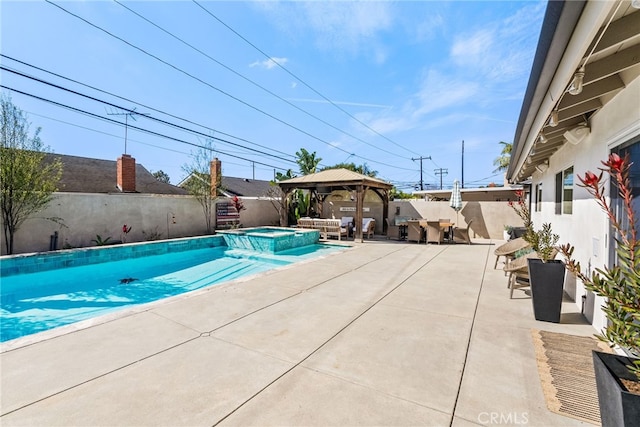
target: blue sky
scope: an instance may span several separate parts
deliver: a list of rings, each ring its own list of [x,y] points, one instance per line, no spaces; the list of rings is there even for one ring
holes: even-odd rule
[[[545,1],[313,1],[175,1],[81,1],[5,1],[0,2],[2,66],[14,71],[1,70],[1,85],[67,106],[62,106],[10,90],[13,102],[29,114],[33,127],[42,126],[41,138],[57,153],[114,160],[124,152],[125,112],[103,102],[150,115],[128,119],[128,123],[154,133],[127,128],[127,152],[150,171],[165,170],[175,184],[184,176],[183,165],[191,163],[190,154],[210,136],[222,139],[213,142],[226,176],[272,180],[275,170],[296,169],[294,154],[302,147],[322,158],[322,167],[344,162],[365,163],[380,176],[408,192],[420,182],[420,161],[411,160],[423,156],[424,186],[441,184],[436,169],[447,169],[442,178],[445,188],[462,176],[462,140],[465,144],[464,179],[466,188],[503,180],[494,173],[493,159],[500,153],[499,141],[512,142],[546,6]],[[14,73],[22,73],[76,92],[72,93]],[[179,129],[162,121],[188,128]]]

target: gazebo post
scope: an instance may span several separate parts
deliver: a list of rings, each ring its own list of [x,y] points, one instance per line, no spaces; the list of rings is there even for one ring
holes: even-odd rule
[[[354,240],[359,239],[360,243],[364,242],[363,241],[363,228],[362,230],[363,222],[363,211],[365,186],[361,185],[357,185],[356,198],[356,209],[354,221],[355,221],[355,236]]]

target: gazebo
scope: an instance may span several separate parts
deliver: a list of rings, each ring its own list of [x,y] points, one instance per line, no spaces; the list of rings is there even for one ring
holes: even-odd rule
[[[282,226],[287,226],[288,203],[289,195],[293,190],[300,189],[310,190],[322,203],[326,197],[335,190],[343,190],[355,192],[356,209],[354,217],[355,227],[355,238],[363,242],[363,229],[362,231],[364,199],[367,190],[371,190],[380,197],[383,203],[383,218],[388,218],[389,192],[393,186],[384,181],[346,169],[330,169],[315,173],[302,176],[279,182],[278,184],[283,192],[284,208],[281,215],[280,222]],[[383,223],[383,228],[387,225]]]

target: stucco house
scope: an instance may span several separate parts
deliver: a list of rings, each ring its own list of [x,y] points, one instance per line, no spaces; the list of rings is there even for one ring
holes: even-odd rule
[[[536,229],[544,223],[551,223],[555,233],[559,234],[561,242],[575,245],[575,257],[586,269],[609,266],[614,258],[613,241],[609,220],[585,189],[578,186],[577,176],[597,169],[610,153],[630,153],[633,165],[631,178],[638,212],[640,196],[640,65],[640,10],[637,1],[549,1],[530,77],[513,142],[513,149],[507,177],[510,182],[525,184],[529,194],[532,216]],[[601,309],[602,301],[589,292],[568,273],[564,288],[596,329],[601,329],[607,322]],[[617,204],[617,193],[609,190],[613,205]]]

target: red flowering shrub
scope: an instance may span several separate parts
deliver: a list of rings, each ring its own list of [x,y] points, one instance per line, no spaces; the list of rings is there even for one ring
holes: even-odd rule
[[[579,263],[572,258],[574,247],[569,244],[563,245],[561,249],[566,261],[566,265],[584,284],[586,289],[606,298],[603,309],[609,321],[599,338],[608,342],[611,347],[619,346],[628,350],[638,358],[640,354],[640,243],[638,239],[632,202],[632,195],[629,174],[631,164],[627,155],[623,158],[616,154],[611,154],[607,161],[600,162],[605,166],[599,175],[588,171],[583,178],[579,176],[580,186],[587,189],[607,215],[616,232],[615,240],[617,259],[614,267],[594,270],[590,277],[583,273]],[[602,175],[606,171],[615,185],[622,200],[627,219],[624,223],[615,214],[604,193],[605,182]],[[636,359],[630,369],[640,379],[640,359]]]

